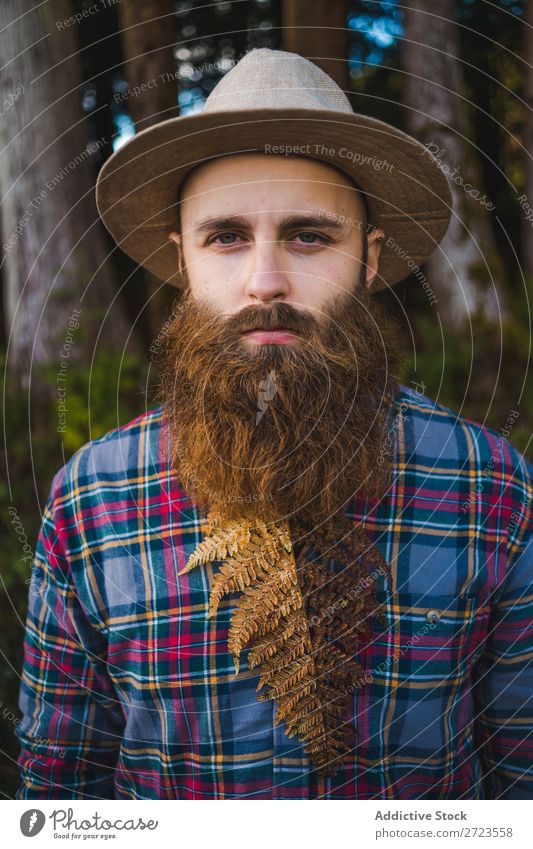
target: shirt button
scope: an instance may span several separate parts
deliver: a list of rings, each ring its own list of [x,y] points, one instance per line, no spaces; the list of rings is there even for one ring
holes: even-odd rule
[[[426,614],[426,618],[429,622],[434,623],[438,622],[441,616],[442,615],[440,610],[434,609],[429,609]]]

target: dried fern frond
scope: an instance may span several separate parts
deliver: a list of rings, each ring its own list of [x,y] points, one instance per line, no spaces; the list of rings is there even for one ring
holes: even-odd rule
[[[210,531],[211,526],[209,522],[206,529],[208,534],[199,544],[189,559],[185,568],[177,574],[181,575],[185,574],[198,565],[204,564],[216,559],[222,559],[236,552],[249,541],[249,527],[233,521],[222,530],[215,527]]]
[[[258,691],[264,689],[257,699],[277,699],[275,725],[284,720],[288,737],[299,736],[312,763],[322,775],[335,775],[340,759],[352,746],[353,723],[345,720],[351,692],[364,676],[361,666],[354,658],[358,634],[367,632],[369,627],[365,617],[371,592],[366,588],[354,595],[354,579],[365,573],[348,562],[334,580],[321,562],[314,565],[305,559],[310,546],[301,547],[299,557],[305,558],[298,567],[291,539],[291,527],[284,521],[266,523],[261,520],[224,521],[221,516],[210,513],[205,526],[206,535],[179,574],[183,575],[195,567],[216,560],[224,560],[214,577],[210,595],[208,616],[214,616],[224,595],[237,591],[241,593],[230,623],[227,646],[233,657],[237,675],[241,651],[249,646],[248,666],[259,671]],[[318,542],[326,552],[330,539],[328,534],[318,535]],[[320,611],[329,610],[327,623]],[[347,560],[340,555],[341,566]]]

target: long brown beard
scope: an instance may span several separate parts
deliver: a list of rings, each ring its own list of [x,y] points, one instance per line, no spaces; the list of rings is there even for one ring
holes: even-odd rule
[[[361,644],[371,639],[375,615],[384,616],[375,596],[378,574],[391,579],[391,570],[378,548],[370,543],[362,527],[346,517],[343,509],[354,494],[378,500],[387,490],[392,469],[389,430],[397,386],[394,374],[400,361],[397,327],[360,284],[356,291],[337,299],[320,320],[279,301],[267,309],[252,306],[225,320],[208,307],[197,303],[187,290],[162,333],[161,391],[172,462],[182,485],[199,508],[210,508],[206,528],[211,531],[191,557],[190,567],[226,555],[212,587],[210,607],[214,613],[223,592],[243,591],[232,620],[229,645],[250,646],[253,665],[261,659],[260,675],[267,692],[257,698],[278,698],[277,720],[284,719],[289,735],[299,734],[311,762],[322,775],[335,775],[342,758],[354,748],[356,729],[349,712],[352,693],[366,681],[366,674],[356,657]],[[246,347],[239,335],[247,329],[280,326],[299,331],[302,340],[294,345]],[[263,552],[231,544],[233,520],[268,521]],[[296,585],[287,590],[287,573],[267,554],[284,527],[288,530],[294,556]]]
[[[340,296],[318,317],[278,301],[268,308],[251,305],[230,318],[221,318],[210,306],[196,301],[187,289],[163,330],[161,341],[161,394],[170,443],[171,461],[184,488],[199,508],[214,507],[229,518],[261,516],[265,518],[294,517],[328,520],[354,495],[380,499],[389,485],[391,467],[387,436],[397,384],[394,376],[400,361],[397,327],[360,284],[355,291]],[[241,339],[242,332],[257,327],[265,329],[282,326],[299,332],[301,339],[295,344],[250,346]]]

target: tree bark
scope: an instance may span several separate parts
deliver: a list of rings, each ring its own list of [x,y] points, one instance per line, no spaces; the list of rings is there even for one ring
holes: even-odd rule
[[[437,294],[441,319],[448,325],[461,326],[475,310],[491,321],[497,322],[504,309],[499,283],[502,271],[501,260],[495,249],[490,220],[491,203],[482,186],[478,155],[472,143],[463,73],[459,58],[458,31],[453,19],[455,0],[434,0],[430,7],[424,0],[404,0],[404,38],[402,42],[402,62],[406,75],[404,87],[404,103],[407,108],[408,131],[429,148],[450,178],[454,213],[446,236],[427,263],[428,275]]]
[[[175,16],[173,0],[150,0],[140,3],[136,0],[122,0],[118,8],[121,31],[121,43],[125,62],[124,71],[130,88],[140,87],[141,91],[138,95],[128,98],[126,105],[138,131],[161,121],[177,117],[179,113],[178,100],[177,64],[174,56],[175,34]],[[150,337],[155,340],[168,309],[168,294],[159,280],[145,269],[142,275],[144,287],[147,293],[147,311]]]
[[[127,105],[138,131],[160,121],[178,116],[176,64],[174,56],[175,34],[175,23],[174,4],[169,0],[144,0],[143,4],[135,0],[122,0],[118,7],[121,30],[121,39],[125,63],[124,71],[130,87],[143,87],[140,93],[128,99]]]
[[[282,9],[282,39],[283,49],[306,57],[323,69],[348,95],[350,88],[348,63],[349,35],[347,25],[348,8],[345,0],[328,0],[328,2],[309,2],[309,0],[283,0]]]
[[[119,350],[129,332],[119,304],[110,307],[115,295],[114,276],[103,226],[99,220],[94,200],[94,173],[82,110],[75,21],[69,20],[73,12],[69,0],[56,0],[36,6],[27,0],[4,0],[0,5],[0,58],[3,69],[0,81],[0,97],[4,114],[0,121],[0,189],[2,196],[2,225],[4,309],[9,340],[8,365],[12,373],[28,387],[34,365],[60,364],[63,343],[70,330],[74,340],[69,347],[69,361],[90,361],[98,331]],[[77,329],[68,326],[73,310],[79,311]],[[102,327],[103,315],[110,308],[107,319],[113,331]],[[32,392],[39,389],[38,378],[32,382]]]

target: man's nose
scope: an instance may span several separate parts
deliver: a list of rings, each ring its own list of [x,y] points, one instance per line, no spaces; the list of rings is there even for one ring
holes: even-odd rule
[[[256,240],[250,258],[250,265],[247,271],[245,291],[247,296],[253,299],[261,301],[268,301],[286,297],[289,292],[289,281],[283,265],[283,260],[280,254],[280,243],[273,237]]]

